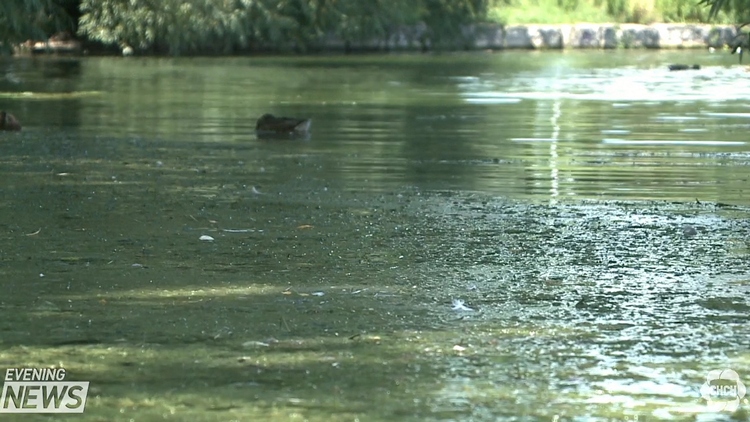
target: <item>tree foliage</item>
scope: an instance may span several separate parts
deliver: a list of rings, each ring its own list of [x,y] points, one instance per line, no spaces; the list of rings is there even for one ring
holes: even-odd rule
[[[750,0],[700,0],[699,4],[710,8],[710,17],[715,18],[720,12],[725,11],[734,13],[738,18],[738,34],[735,38],[732,47],[732,54],[737,53],[741,64],[744,51],[750,50],[750,31],[741,32],[743,28],[747,28],[750,23]]]
[[[700,5],[708,7],[710,11],[709,14],[710,18],[714,18],[722,11],[733,13],[738,19],[742,26],[750,24],[750,0],[699,0]]]
[[[487,0],[220,0],[82,0],[79,33],[91,39],[108,44],[128,45],[141,50],[174,54],[204,52],[226,53],[244,49],[281,48],[304,50],[317,47],[325,38],[334,36],[347,42],[368,41],[385,38],[399,28],[424,23],[432,42],[437,42],[447,36],[457,34],[463,24],[482,18],[486,12]]]
[[[41,40],[58,31],[73,28],[76,18],[79,35],[88,40],[123,47],[129,46],[145,52],[174,54],[207,53],[223,54],[249,50],[314,50],[335,38],[345,44],[382,45],[399,33],[417,37],[411,42],[420,42],[423,46],[460,45],[466,26],[486,19],[489,6],[495,9],[512,4],[541,3],[537,0],[213,0],[0,0],[0,49],[10,50],[13,45],[30,39]],[[562,10],[577,9],[584,3],[592,1],[620,21],[630,22],[702,20],[707,16],[725,21],[750,22],[750,0],[699,0],[688,2],[681,0],[546,0]]]
[[[45,40],[48,34],[72,28],[72,22],[58,1],[50,0],[1,0],[0,5],[0,48],[4,51],[10,51],[14,45],[30,39]]]

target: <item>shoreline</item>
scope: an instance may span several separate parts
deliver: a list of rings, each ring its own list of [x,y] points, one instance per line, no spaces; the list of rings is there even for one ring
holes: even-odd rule
[[[730,25],[688,24],[657,23],[652,25],[601,23],[500,25],[501,24],[470,24],[462,28],[456,40],[435,44],[429,37],[429,29],[424,25],[397,28],[384,37],[367,41],[348,41],[332,35],[324,37],[312,46],[300,50],[292,47],[292,51],[319,52],[352,52],[422,51],[443,50],[500,50],[513,49],[517,50],[608,49],[685,49],[734,47],[738,33],[736,26]],[[81,45],[88,42],[73,39],[63,41],[29,42],[16,46],[15,55],[53,54],[58,55],[87,55],[90,51]],[[283,52],[289,49],[260,45],[230,55]],[[116,47],[99,45],[101,51],[119,51]],[[126,52],[123,48],[122,55],[139,54],[131,49]]]
[[[738,32],[736,26],[730,25],[686,24],[659,23],[648,25],[637,24],[595,23],[578,23],[576,24],[529,24],[519,25],[477,24],[463,27],[461,39],[451,43],[458,49],[474,50],[537,49],[614,49],[618,48],[669,49],[718,48],[734,45]],[[402,29],[381,42],[351,43],[347,47],[352,50],[432,50],[429,40],[425,44],[426,28],[416,28]],[[343,46],[341,41],[329,40],[324,49]]]
[[[579,48],[600,48],[604,49],[627,48],[666,49],[717,48],[732,45],[738,33],[736,27],[727,25],[689,24],[667,24],[663,23],[647,25],[635,24],[593,24],[581,23],[570,25],[526,25],[508,26],[504,28],[503,44],[505,48],[550,49]]]

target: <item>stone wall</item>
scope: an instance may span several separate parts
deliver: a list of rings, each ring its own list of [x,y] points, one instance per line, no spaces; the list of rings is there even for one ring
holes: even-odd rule
[[[552,25],[515,25],[483,24],[463,27],[459,36],[441,44],[442,48],[464,50],[541,49],[585,48],[594,49],[637,48],[720,48],[727,45],[735,46],[738,32],[734,26],[725,25],[685,24],[601,24],[580,23]],[[322,39],[312,50],[339,51],[431,50],[433,46],[429,28],[423,24],[397,28],[384,37],[367,41],[346,41],[332,34]],[[81,45],[76,39],[57,39],[55,35],[47,42],[28,42],[16,47],[16,53],[52,53],[81,54]],[[257,45],[251,50],[266,51],[275,51],[276,47],[272,45]],[[300,51],[310,51],[306,46]]]
[[[696,24],[657,24],[649,25],[627,24],[576,24],[572,25],[520,25],[492,28],[475,29],[474,47],[496,49],[503,48],[537,49],[544,48],[552,49],[569,48],[696,48],[719,47],[732,44],[737,32],[734,26],[716,26]]]
[[[686,24],[654,24],[650,25],[630,24],[602,24],[581,23],[577,24],[543,25],[475,25],[462,29],[463,40],[457,40],[452,47],[471,49],[514,49],[613,48],[716,48],[734,44],[737,31],[734,26],[724,25]],[[378,50],[391,49],[400,50],[429,49],[431,45],[426,27],[413,27],[398,30],[383,39],[360,43],[356,42],[346,43],[340,40],[328,39],[324,42],[324,49],[337,49],[346,45],[346,49],[357,50]]]

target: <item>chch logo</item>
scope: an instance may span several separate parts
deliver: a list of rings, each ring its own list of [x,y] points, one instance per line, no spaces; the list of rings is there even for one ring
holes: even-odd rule
[[[84,413],[89,385],[89,382],[75,381],[66,381],[66,370],[61,368],[12,368],[6,370],[2,392],[0,396],[0,413]]]
[[[735,371],[731,369],[726,369],[722,370],[713,370],[708,372],[705,383],[701,386],[700,391],[701,395],[707,402],[707,406],[713,411],[722,411],[733,412],[737,410],[741,399],[746,395],[746,388]]]

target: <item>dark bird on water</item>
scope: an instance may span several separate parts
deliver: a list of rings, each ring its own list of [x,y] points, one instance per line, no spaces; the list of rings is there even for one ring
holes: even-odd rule
[[[700,70],[700,65],[696,64],[692,65],[682,64],[671,64],[667,66],[670,71],[694,70]]]
[[[11,114],[4,111],[0,111],[0,130],[7,131],[21,131],[21,126],[18,120]]]
[[[305,119],[286,117],[277,117],[270,114],[265,114],[257,120],[256,131],[260,134],[290,134],[303,135],[308,133],[311,125],[311,119]]]

